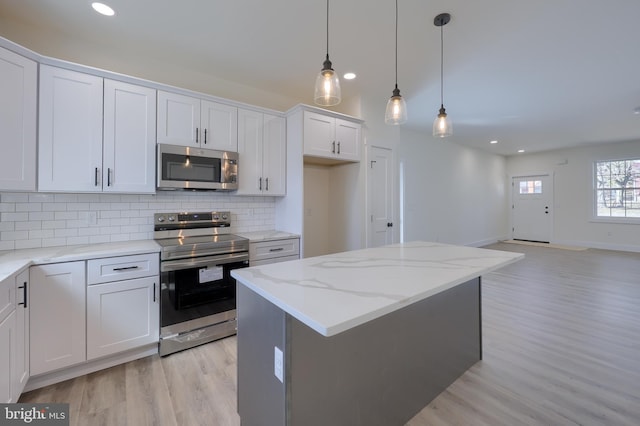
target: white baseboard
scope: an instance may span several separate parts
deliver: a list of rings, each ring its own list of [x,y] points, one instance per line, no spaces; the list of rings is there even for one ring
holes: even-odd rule
[[[640,245],[617,244],[613,243],[606,243],[590,241],[563,240],[553,240],[551,243],[571,246],[584,247],[598,249],[621,251],[632,252],[640,252]]]
[[[508,239],[508,237],[506,236],[501,236],[499,237],[489,238],[473,242],[463,244],[466,246],[473,247],[481,247],[492,244],[496,243],[500,241]]]

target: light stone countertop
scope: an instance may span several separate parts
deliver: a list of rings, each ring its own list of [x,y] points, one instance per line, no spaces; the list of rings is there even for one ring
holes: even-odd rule
[[[107,243],[29,249],[0,251],[0,281],[25,268],[32,265],[65,262],[98,258],[131,255],[147,253],[160,252],[160,246],[153,240],[139,240],[137,241],[130,241]]]
[[[327,337],[332,336],[419,301],[524,258],[524,254],[469,247],[427,242],[412,242],[289,261],[284,268],[281,263],[232,270],[232,275],[240,282],[314,330]]]
[[[300,238],[300,235],[286,232],[282,231],[272,230],[266,231],[261,231],[241,232],[234,234],[248,239],[252,242],[259,242],[281,240],[283,239]]]

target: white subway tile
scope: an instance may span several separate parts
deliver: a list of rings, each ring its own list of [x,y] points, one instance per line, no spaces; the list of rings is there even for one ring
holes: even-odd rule
[[[38,248],[42,247],[42,240],[38,239],[31,239],[29,240],[19,240],[15,241],[15,249],[23,249]]]
[[[116,242],[127,241],[131,238],[129,238],[129,234],[111,234],[110,239],[111,242]]]
[[[0,241],[0,250],[14,250],[15,248],[15,242],[11,240],[12,241]]]
[[[55,202],[67,203],[72,202],[77,202],[78,198],[78,194],[55,194],[54,196]]]
[[[89,239],[89,243],[94,244],[101,243],[105,243],[110,242],[110,238],[109,235],[97,235],[93,236],[90,236]]]
[[[66,226],[66,221],[62,220],[54,221],[56,220],[49,220],[45,221],[42,221],[42,229],[58,229],[65,228]]]
[[[27,222],[14,222],[15,224],[15,229],[16,231],[25,230],[35,230],[42,229],[42,222],[40,221],[31,221]]]
[[[78,230],[76,229],[56,229],[54,230],[55,236],[56,238],[63,237],[74,237],[78,235]]]
[[[33,230],[29,231],[29,239],[55,238],[55,231],[52,229],[46,229],[44,230]]]
[[[29,237],[29,231],[2,231],[4,232],[0,232],[0,240],[27,240]]]
[[[6,202],[8,203],[2,202],[0,204],[0,213],[3,212],[15,212],[16,204],[14,203]]]
[[[50,203],[55,201],[55,198],[54,194],[48,193],[29,193],[28,196],[29,202],[33,202]]]
[[[78,231],[78,236],[87,236],[100,235],[100,228],[96,227],[91,227],[87,228],[79,228]]]
[[[122,216],[121,215],[120,211],[112,211],[104,210],[99,212],[99,217],[103,219],[119,218]]]
[[[54,220],[54,213],[52,212],[32,212],[28,213],[28,220],[36,221],[53,220]]]
[[[24,193],[3,193],[1,197],[1,201],[4,202],[16,202],[25,203],[29,201],[29,197],[28,194]]]
[[[45,211],[66,211],[67,209],[67,203],[53,202],[49,203],[43,203],[42,206],[42,210]]]
[[[21,222],[14,222],[10,221],[12,222],[0,222],[0,231],[14,231],[15,229],[15,224],[18,223],[23,223]]]
[[[76,211],[60,211],[58,212],[54,212],[54,220],[77,220],[78,218],[78,212]]]
[[[80,202],[76,203],[70,202],[72,203],[67,203],[67,210],[69,211],[73,211],[90,210],[90,203],[86,202]]]
[[[43,239],[42,242],[42,247],[64,246],[66,245],[66,238],[49,238],[47,239]]]
[[[13,221],[25,221],[29,220],[29,213],[24,212],[14,213],[8,212],[4,212],[0,214],[0,221],[4,222]]]
[[[89,244],[89,237],[87,236],[79,236],[77,237],[68,237],[66,240],[66,245],[88,244]]]

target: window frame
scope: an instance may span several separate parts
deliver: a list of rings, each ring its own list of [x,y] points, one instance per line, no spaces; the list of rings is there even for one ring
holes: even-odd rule
[[[591,202],[591,215],[590,222],[627,224],[640,224],[640,217],[601,216],[598,215],[598,199],[599,191],[606,190],[598,188],[597,180],[598,174],[598,163],[610,163],[622,161],[640,161],[640,157],[631,157],[629,158],[599,159],[593,161],[592,166],[592,179]],[[640,186],[633,186],[633,190],[640,190]]]

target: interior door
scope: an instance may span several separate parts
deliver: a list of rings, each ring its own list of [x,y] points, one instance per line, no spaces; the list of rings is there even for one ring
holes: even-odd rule
[[[513,239],[543,242],[548,242],[551,240],[552,228],[552,212],[553,190],[552,180],[550,175],[538,175],[534,176],[524,176],[514,177],[512,181],[512,225]]]
[[[386,148],[374,147],[370,147],[368,170],[369,227],[369,247],[375,247],[393,243],[394,241],[394,235],[393,228],[394,224],[393,213],[393,171],[392,150]]]

